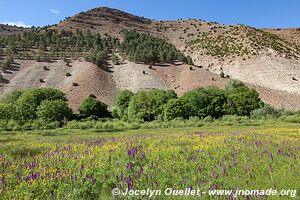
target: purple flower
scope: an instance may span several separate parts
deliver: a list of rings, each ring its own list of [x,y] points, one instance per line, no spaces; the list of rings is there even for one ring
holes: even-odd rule
[[[30,164],[30,168],[34,168],[36,164],[33,162],[31,163]]]
[[[128,150],[127,154],[130,156],[135,157],[137,155],[138,151],[138,149],[133,147],[132,147]]]
[[[126,168],[132,170],[134,166],[133,163],[129,162],[128,162],[126,167],[128,167]]]
[[[223,164],[223,160],[221,158],[219,165],[220,168]]]
[[[269,168],[269,170],[272,174],[273,170],[272,165],[270,163]]]
[[[127,176],[125,180],[127,185],[128,190],[130,190],[132,188],[133,184],[132,180],[130,176],[128,176],[128,178]]]
[[[1,179],[3,187],[3,191],[4,191],[6,187],[6,183],[4,175],[3,175]]]
[[[270,151],[269,156],[270,158],[273,162],[273,155]]]
[[[143,167],[141,166],[138,172],[138,177],[140,177],[143,171]]]
[[[12,164],[11,160],[10,162],[9,160],[7,163],[7,166],[11,166]]]

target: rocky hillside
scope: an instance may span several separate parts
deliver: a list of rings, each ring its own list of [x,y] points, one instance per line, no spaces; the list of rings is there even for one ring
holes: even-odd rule
[[[1,24],[0,25],[0,36],[3,35],[14,34],[22,32],[28,30],[28,28],[24,28],[20,27],[7,25]]]
[[[119,65],[114,65],[110,56],[106,61],[105,68],[94,65],[85,61],[84,52],[78,56],[68,58],[74,67],[73,69],[66,67],[66,62],[60,60],[61,56],[51,63],[44,63],[29,61],[24,58],[17,60],[16,69],[3,74],[6,81],[2,81],[1,94],[12,89],[27,87],[44,87],[49,86],[58,87],[64,90],[70,99],[73,107],[77,107],[80,100],[92,92],[112,106],[114,96],[120,89],[130,89],[136,91],[141,89],[158,88],[169,88],[174,89],[180,94],[190,89],[212,85],[222,87],[232,78],[238,79],[257,89],[263,100],[279,108],[300,109],[300,29],[258,29],[242,25],[225,25],[214,22],[209,22],[204,20],[184,19],[165,21],[156,21],[132,15],[115,9],[105,8],[96,8],[65,19],[60,24],[45,28],[59,31],[66,30],[75,32],[79,30],[85,32],[98,33],[103,37],[111,36],[118,38],[121,43],[124,39],[123,29],[127,29],[145,33],[161,38],[172,44],[186,56],[191,56],[194,62],[194,67],[177,63],[153,65],[150,69],[149,64],[137,63],[132,62],[120,55],[120,59],[124,61]],[[49,71],[41,70],[44,65],[49,67]],[[0,26],[0,34],[7,34],[7,32],[2,32]],[[66,73],[75,74],[67,77]],[[79,83],[75,87],[74,83]]]

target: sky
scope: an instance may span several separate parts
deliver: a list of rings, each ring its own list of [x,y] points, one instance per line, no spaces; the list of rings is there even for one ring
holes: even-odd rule
[[[159,20],[172,20],[182,18],[202,19],[210,21],[214,21],[225,24],[243,24],[259,28],[281,28],[300,27],[300,0],[0,0],[0,23],[9,24],[15,24],[19,26],[42,26],[55,24],[66,17],[74,15],[82,11],[86,11],[96,7],[109,7],[119,9],[139,16],[143,16],[147,18]]]

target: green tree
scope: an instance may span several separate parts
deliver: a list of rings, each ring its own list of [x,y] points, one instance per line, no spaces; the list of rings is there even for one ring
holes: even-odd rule
[[[93,116],[101,118],[110,117],[110,114],[108,110],[107,109],[108,106],[104,103],[98,100],[93,96],[88,96],[80,105],[80,109],[79,107],[80,114],[84,117],[89,117]]]
[[[226,100],[226,99],[225,95],[223,91],[217,88],[211,87],[207,88],[201,88],[195,89],[186,93],[180,98],[186,105],[189,109],[189,116],[197,116],[201,118],[203,118],[209,116],[214,117],[212,118],[217,118],[221,117],[224,113],[224,107]]]
[[[181,118],[188,119],[189,117],[189,109],[185,103],[180,99],[171,99],[166,105],[164,111],[164,120],[171,120],[177,118]]]
[[[194,65],[192,58],[189,56],[187,56],[187,64],[190,65]]]
[[[8,121],[14,118],[16,113],[16,109],[14,104],[10,103],[0,103],[0,120],[4,121],[5,123],[5,129],[7,129],[8,123]]]
[[[234,80],[229,83],[226,87],[225,91],[226,91],[227,102],[225,106],[226,112],[229,114],[244,116],[245,115],[250,116],[251,111],[256,109],[260,107],[263,103],[259,97],[259,94],[253,89],[251,89],[246,86],[241,82],[236,80]]]
[[[115,114],[113,116],[120,119],[127,120],[128,118],[128,107],[131,100],[134,95],[134,93],[128,90],[123,90],[125,91],[121,91],[116,97],[115,108],[113,113]]]
[[[19,98],[23,93],[25,91],[21,90],[17,90],[13,91],[9,93],[6,94],[0,98],[0,103],[10,103],[15,104]]]
[[[38,106],[37,111],[37,115],[38,119],[43,121],[46,122],[56,122],[54,121],[60,122],[70,119],[71,115],[72,115],[72,111],[68,106],[68,104],[64,101],[60,99],[58,100],[46,100],[44,101]]]
[[[25,90],[22,95],[18,98],[17,102],[17,106],[19,113],[20,120],[23,120],[36,119],[37,115],[36,114],[37,108],[43,101],[48,100],[60,100],[67,101],[67,100],[64,93],[56,89],[50,88],[35,88],[33,89]]]
[[[176,93],[174,91],[168,90],[164,90],[152,89],[154,90],[145,91],[141,91],[135,94],[132,98],[129,104],[128,109],[128,116],[130,120],[134,121],[139,120],[150,121],[156,119],[163,118],[163,111],[167,103],[170,99],[176,99],[177,97]]]

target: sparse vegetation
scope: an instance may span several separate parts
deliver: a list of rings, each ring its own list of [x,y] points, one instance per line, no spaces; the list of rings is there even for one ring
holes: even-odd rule
[[[269,48],[274,50],[278,53],[287,55],[289,57],[297,57],[300,53],[300,49],[298,46],[278,37],[276,35],[266,32],[262,30],[249,27],[243,25],[232,27],[224,33],[216,35],[206,32],[202,33],[198,39],[189,41],[188,44],[192,49],[196,48],[201,49],[208,55],[215,56],[221,58],[231,56],[238,56],[243,57],[246,61],[246,57],[258,55],[261,51],[261,50]]]
[[[115,65],[119,65],[120,63],[119,58],[114,52],[112,55],[112,63]]]

